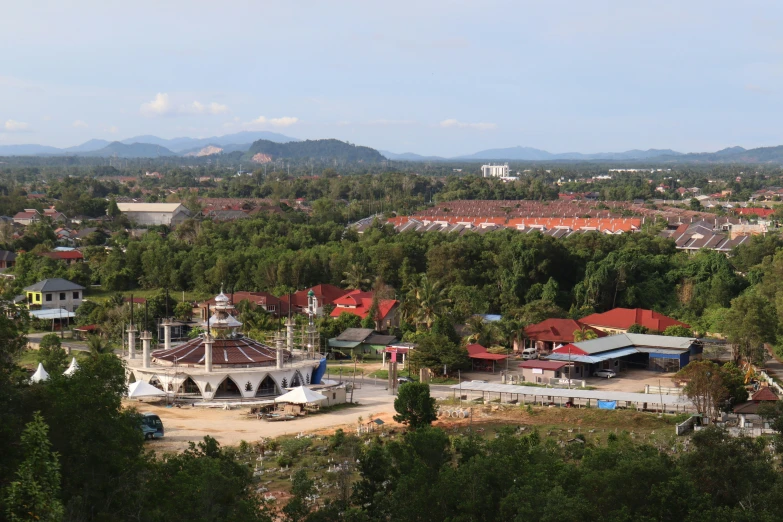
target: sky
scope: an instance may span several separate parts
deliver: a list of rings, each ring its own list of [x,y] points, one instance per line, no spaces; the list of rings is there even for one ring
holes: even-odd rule
[[[95,138],[114,140],[140,135],[206,137],[246,130],[268,130],[303,139],[335,138],[388,151],[453,156],[490,148],[528,146],[555,152],[603,152],[666,147],[683,152],[716,150],[735,145],[749,147],[783,145],[783,3],[771,1],[523,1],[299,1],[295,2],[171,0],[120,2],[69,0],[32,2],[4,2],[0,24],[0,145],[31,143],[68,147]]]

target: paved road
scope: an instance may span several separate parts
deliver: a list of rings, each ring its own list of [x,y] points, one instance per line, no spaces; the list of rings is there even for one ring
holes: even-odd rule
[[[88,351],[88,348],[85,342],[71,339],[62,339],[62,347],[68,351]],[[37,346],[41,341],[44,336],[53,332],[35,332],[27,335],[28,341],[28,346],[33,345]]]

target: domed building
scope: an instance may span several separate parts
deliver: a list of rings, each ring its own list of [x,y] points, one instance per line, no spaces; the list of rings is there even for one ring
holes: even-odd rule
[[[285,349],[286,340],[282,335],[278,335],[275,348],[245,336],[241,332],[242,323],[233,316],[234,307],[227,296],[222,292],[215,298],[214,313],[200,325],[204,332],[197,337],[178,346],[172,346],[167,341],[163,349],[150,351],[151,334],[146,332],[141,333],[142,353],[139,359],[134,348],[126,358],[129,381],[142,380],[159,386],[166,391],[187,397],[200,397],[205,400],[218,399],[270,399],[285,392],[285,388],[319,383],[325,369],[325,361],[320,358],[295,360],[290,351]],[[129,346],[135,346],[135,329],[128,328]],[[288,328],[288,337],[292,336],[292,328]],[[293,347],[292,339],[288,339],[288,346]]]

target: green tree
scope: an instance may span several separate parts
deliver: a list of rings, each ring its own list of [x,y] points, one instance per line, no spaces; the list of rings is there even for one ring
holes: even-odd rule
[[[734,362],[739,363],[742,358],[758,363],[763,362],[764,354],[763,343],[775,343],[778,325],[778,319],[773,305],[763,297],[749,292],[731,301],[731,308],[725,316],[723,332],[732,344]]]
[[[343,272],[344,279],[340,282],[347,290],[361,290],[367,288],[371,281],[367,274],[365,266],[360,263],[356,262],[349,265],[348,269]]]
[[[449,300],[446,296],[445,288],[442,287],[439,281],[433,282],[426,274],[422,274],[416,287],[412,290],[415,301],[416,312],[414,317],[418,325],[425,325],[429,330],[433,323],[443,311]]]
[[[414,430],[425,426],[430,426],[433,421],[437,418],[435,411],[435,399],[430,396],[430,389],[428,384],[422,383],[407,383],[399,388],[398,395],[394,402],[394,406],[397,413],[394,417],[395,422],[403,423],[409,426]]]
[[[724,379],[719,366],[708,360],[692,361],[678,372],[675,378],[685,382],[684,393],[694,404],[699,413],[710,415],[716,414],[723,407],[724,401],[729,397],[729,392],[724,383]]]
[[[87,339],[87,344],[91,357],[96,358],[102,355],[107,354],[113,354],[113,349],[110,344],[103,339],[100,335],[94,334],[90,334]]]
[[[38,362],[42,364],[50,374],[55,375],[62,374],[68,361],[68,355],[61,346],[61,341],[57,334],[51,333],[44,336],[41,340],[36,356]]]
[[[8,486],[5,500],[8,520],[15,522],[37,520],[41,521],[58,522],[64,518],[64,510],[60,498],[60,467],[57,454],[52,452],[48,434],[49,429],[40,412],[36,412],[31,422],[27,424],[21,438],[21,444],[25,459],[20,465],[16,473],[16,479]]]
[[[312,509],[312,502],[311,498],[315,491],[315,484],[313,480],[308,477],[306,469],[300,467],[294,474],[292,478],[292,497],[283,509],[286,522],[302,522],[306,520]]]
[[[114,219],[120,216],[121,212],[119,209],[115,199],[111,197],[107,210],[107,214],[110,218]]]
[[[632,333],[645,334],[649,332],[649,329],[645,327],[640,324],[635,323],[631,325],[630,326],[627,331],[628,333]]]
[[[581,328],[573,332],[574,341],[577,342],[595,339],[598,337],[597,333],[593,330],[589,328]]]
[[[421,333],[414,336],[412,340],[417,345],[410,355],[410,363],[413,368],[428,368],[434,372],[441,372],[445,369],[447,373],[452,373],[458,370],[464,370],[470,367],[470,362],[466,349],[452,342],[444,335],[428,333]]]
[[[684,326],[678,325],[673,325],[668,327],[664,330],[663,335],[667,336],[688,337],[693,337],[693,331]]]

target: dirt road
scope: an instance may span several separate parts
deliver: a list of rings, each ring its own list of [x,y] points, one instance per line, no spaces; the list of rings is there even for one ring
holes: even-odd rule
[[[167,408],[163,406],[126,401],[126,405],[135,407],[141,412],[155,412],[161,419],[165,428],[165,438],[147,443],[151,449],[166,451],[181,451],[187,447],[189,441],[199,442],[206,435],[212,436],[223,445],[236,445],[243,440],[251,442],[263,437],[275,437],[283,435],[327,429],[333,429],[343,426],[354,429],[360,416],[366,421],[372,415],[390,422],[394,411],[393,405],[394,397],[390,395],[381,387],[367,386],[361,390],[357,390],[354,399],[360,405],[332,412],[306,416],[291,421],[279,422],[266,422],[247,415],[249,408],[227,410],[189,407],[177,408]]]

